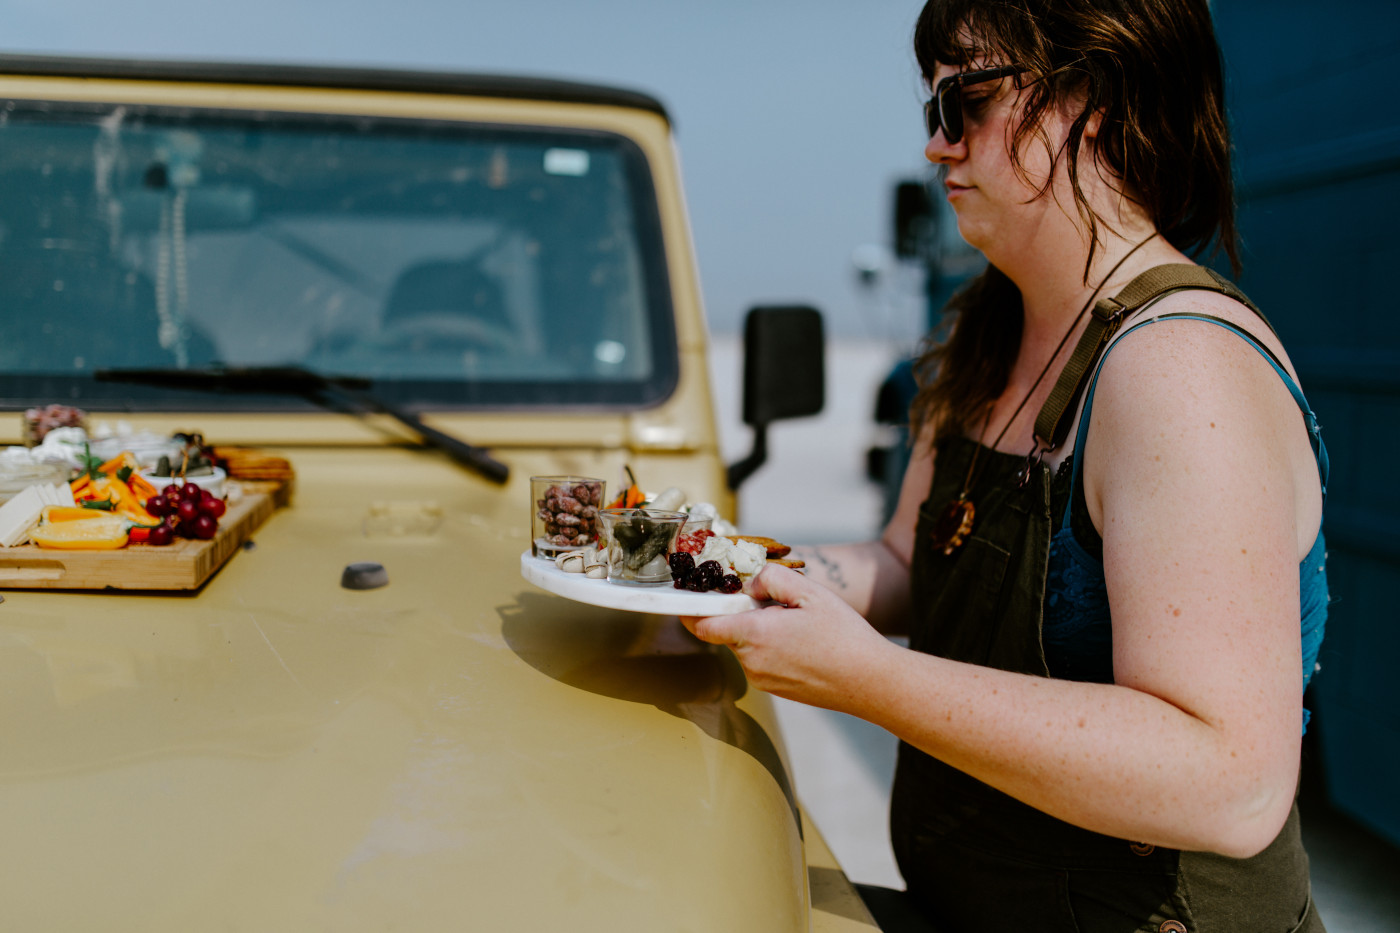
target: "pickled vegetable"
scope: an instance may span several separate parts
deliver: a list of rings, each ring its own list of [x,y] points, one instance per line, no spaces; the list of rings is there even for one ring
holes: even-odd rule
[[[127,545],[129,538],[129,522],[118,517],[96,513],[94,518],[43,523],[32,530],[29,536],[32,542],[42,548],[77,550],[92,550],[117,549]]]

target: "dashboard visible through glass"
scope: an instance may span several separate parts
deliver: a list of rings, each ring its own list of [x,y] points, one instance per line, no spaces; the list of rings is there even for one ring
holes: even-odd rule
[[[9,101],[0,107],[0,406],[56,401],[119,409],[293,410],[306,403],[272,395],[207,396],[93,380],[98,369],[298,366],[329,376],[365,376],[383,400],[416,408],[641,407],[663,400],[677,381],[677,351],[656,197],[642,152],[624,137],[598,132],[430,121],[120,105]]]

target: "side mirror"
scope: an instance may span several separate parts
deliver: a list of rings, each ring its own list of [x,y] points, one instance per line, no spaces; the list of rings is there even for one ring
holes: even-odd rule
[[[896,185],[894,193],[893,241],[896,256],[905,259],[917,259],[926,261],[932,258],[935,245],[937,218],[935,207],[926,184],[919,181],[903,181]]]
[[[767,427],[773,421],[817,415],[824,407],[824,332],[820,312],[807,306],[771,306],[751,308],[746,318],[744,336],[743,393],[743,420],[754,430],[754,445],[750,455],[728,467],[727,479],[730,489],[735,490],[765,462],[767,457]]]

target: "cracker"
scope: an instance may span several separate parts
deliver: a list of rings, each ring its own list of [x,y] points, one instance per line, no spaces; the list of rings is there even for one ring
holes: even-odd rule
[[[772,538],[768,537],[749,535],[736,535],[731,540],[740,541],[747,541],[764,547],[768,558],[779,558],[786,557],[791,551],[791,547]]]

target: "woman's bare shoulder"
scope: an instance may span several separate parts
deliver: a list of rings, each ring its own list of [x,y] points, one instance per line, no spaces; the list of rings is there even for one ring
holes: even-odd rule
[[[1296,381],[1297,376],[1285,348],[1266,321],[1244,304],[1221,293],[1199,289],[1188,289],[1169,294],[1142,311],[1127,322],[1124,334],[1136,324],[1173,314],[1194,314],[1212,317],[1228,322],[1243,331],[1273,354]],[[1205,345],[1234,342],[1244,344],[1239,337],[1211,323],[1182,321],[1173,330],[1171,341],[1179,343],[1183,340],[1194,343],[1193,337],[1199,335]]]
[[[1297,545],[1305,553],[1320,515],[1319,483],[1306,428],[1295,399],[1264,356],[1229,329],[1192,319],[1164,319],[1121,336],[1103,363],[1095,396],[1088,447],[1084,460],[1086,498],[1095,528],[1103,529],[1110,503],[1133,502],[1138,495],[1163,508],[1187,508],[1192,501],[1216,500],[1220,515],[1251,500],[1265,508],[1281,507],[1300,527]],[[1276,354],[1290,374],[1292,368],[1276,338],[1251,310],[1225,297],[1209,293],[1186,292],[1170,296],[1152,308],[1153,317],[1180,312],[1205,314],[1234,323]]]
[[[1267,434],[1277,440],[1298,417],[1296,403],[1265,357],[1235,332],[1208,322],[1190,319],[1165,319],[1166,315],[1185,312],[1212,316],[1232,323],[1275,354],[1291,375],[1291,366],[1276,337],[1250,309],[1225,297],[1207,292],[1184,292],[1169,296],[1152,307],[1150,317],[1161,319],[1122,333],[1112,344],[1099,372],[1090,431],[1098,436],[1087,453],[1086,467],[1094,460],[1094,447],[1128,453],[1118,447],[1152,445],[1163,432],[1171,433],[1176,444],[1210,437],[1212,449],[1225,437],[1242,444],[1258,444]]]

